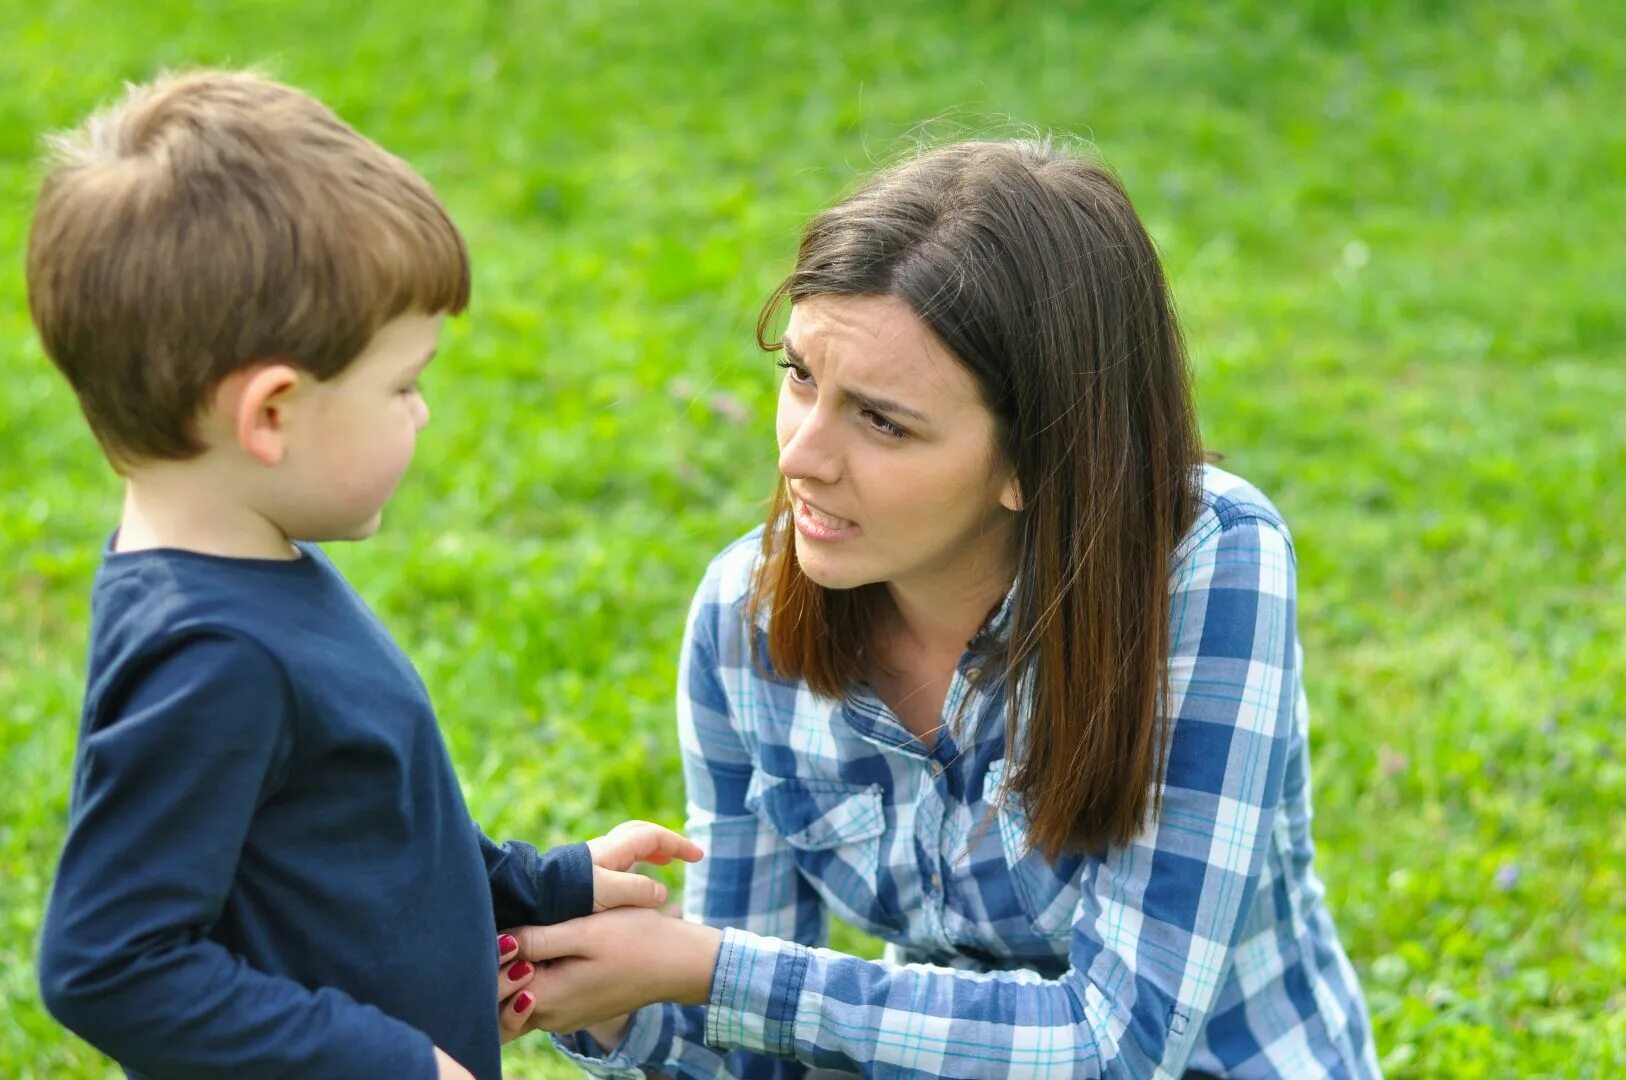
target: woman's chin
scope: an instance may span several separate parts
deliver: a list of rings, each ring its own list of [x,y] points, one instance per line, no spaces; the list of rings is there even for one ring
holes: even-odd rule
[[[839,590],[851,589],[874,582],[875,578],[865,573],[855,560],[838,557],[827,551],[821,551],[798,536],[796,544],[797,562],[803,574],[812,582],[826,589]]]

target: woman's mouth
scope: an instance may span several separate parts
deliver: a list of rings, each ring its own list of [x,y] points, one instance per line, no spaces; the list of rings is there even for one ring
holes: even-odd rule
[[[859,526],[855,523],[820,510],[804,500],[797,498],[795,502],[793,516],[797,530],[806,539],[823,542],[833,542],[849,538],[859,533]]]

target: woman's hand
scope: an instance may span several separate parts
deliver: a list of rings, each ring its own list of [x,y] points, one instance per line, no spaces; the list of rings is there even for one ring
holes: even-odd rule
[[[528,1023],[536,1001],[534,994],[525,989],[533,980],[534,968],[531,963],[521,958],[519,939],[513,934],[505,933],[498,938],[499,958],[499,975],[497,989],[501,1042],[505,1044],[529,1031]]]
[[[597,1024],[606,1036],[613,1030],[610,1022],[650,1003],[668,1001],[684,1004],[706,1003],[723,931],[637,908],[619,908],[551,926],[529,926],[510,931],[519,948],[503,955],[516,958],[501,971],[499,986],[502,1034],[505,1042],[534,1027],[567,1034]]]

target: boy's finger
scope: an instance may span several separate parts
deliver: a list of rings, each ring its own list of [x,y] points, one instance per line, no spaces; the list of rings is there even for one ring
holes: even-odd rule
[[[519,939],[519,955],[532,963],[580,954],[582,944],[577,933],[571,929],[585,920],[579,919],[549,926],[526,926],[511,932]],[[598,890],[598,874],[603,872],[595,870],[595,898]]]
[[[694,842],[674,831],[652,823],[640,822],[609,837],[616,853],[639,861],[666,861],[674,857],[692,862],[702,858],[702,851]]]
[[[664,884],[638,874],[601,869],[595,871],[594,905],[596,909],[604,909],[627,906],[644,907],[657,907],[665,903],[667,892]]]
[[[703,853],[697,844],[675,831],[654,825],[652,832],[648,836],[650,845],[647,853],[643,857],[647,862],[656,856],[663,856],[667,859],[674,857],[693,862],[702,858]]]
[[[587,842],[594,865],[615,870],[625,870],[640,861],[663,865],[676,857],[692,862],[701,858],[701,850],[693,842],[669,829],[647,822],[627,822],[606,835]]]

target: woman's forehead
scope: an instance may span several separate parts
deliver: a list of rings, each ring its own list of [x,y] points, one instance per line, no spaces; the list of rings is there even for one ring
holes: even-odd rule
[[[895,296],[862,296],[818,295],[795,303],[783,338],[793,359],[822,368],[829,366],[840,380],[862,383],[865,389],[882,390],[899,399],[945,396],[976,396],[976,388],[968,371],[905,301]]]

